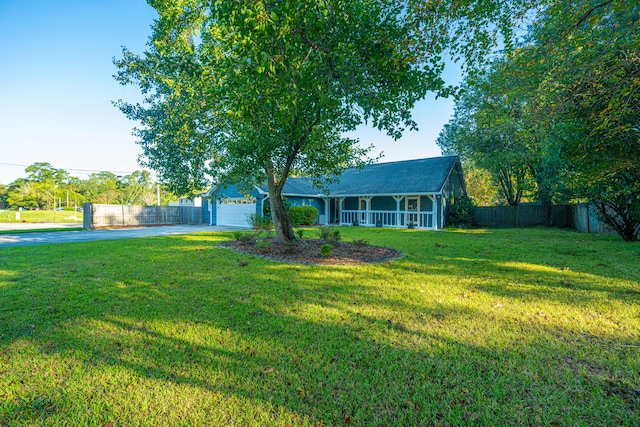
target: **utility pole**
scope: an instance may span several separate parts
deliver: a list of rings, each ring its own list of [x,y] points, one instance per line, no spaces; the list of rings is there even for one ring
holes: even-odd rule
[[[160,187],[159,178],[157,170],[156,171],[156,182],[157,200],[157,206],[160,206]]]

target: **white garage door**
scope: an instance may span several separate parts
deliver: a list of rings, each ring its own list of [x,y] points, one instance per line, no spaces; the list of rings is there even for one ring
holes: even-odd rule
[[[217,225],[247,227],[251,227],[250,215],[256,213],[256,204],[254,201],[246,199],[225,199],[217,202]]]

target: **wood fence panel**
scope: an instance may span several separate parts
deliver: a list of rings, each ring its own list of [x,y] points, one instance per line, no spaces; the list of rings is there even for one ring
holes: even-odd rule
[[[521,205],[519,206],[503,206],[477,207],[475,217],[475,225],[483,227],[521,227],[544,226],[569,227],[573,226],[572,206],[563,205],[553,206],[531,205]]]
[[[181,224],[198,225],[203,223],[202,214],[202,207],[181,206],[179,212],[180,220],[179,218]]]
[[[115,205],[93,204],[85,204],[85,228],[95,228],[125,226],[139,226],[160,225],[181,224],[181,214],[180,207],[176,206],[137,206]]]

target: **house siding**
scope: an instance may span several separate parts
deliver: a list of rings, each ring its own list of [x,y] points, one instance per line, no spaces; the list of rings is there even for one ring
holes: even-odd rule
[[[371,210],[392,211],[396,211],[397,207],[396,201],[393,197],[389,196],[384,196],[380,197],[373,197],[370,206]]]
[[[444,210],[443,205],[444,198],[440,196],[436,196],[436,217],[437,229],[442,229],[444,224],[443,215]]]
[[[423,212],[431,212],[433,209],[433,202],[431,198],[427,196],[421,196],[420,199],[420,211]]]
[[[203,198],[201,207],[202,211],[202,223],[205,224],[209,224],[210,220],[210,216],[209,211],[210,202],[207,198]]]

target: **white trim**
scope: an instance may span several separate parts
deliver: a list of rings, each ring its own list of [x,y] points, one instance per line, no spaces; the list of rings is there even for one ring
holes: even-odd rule
[[[323,198],[324,202],[324,204],[325,210],[324,208],[325,214],[325,218],[324,225],[329,225],[330,211],[330,198],[326,197]]]

